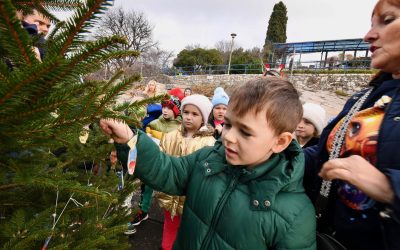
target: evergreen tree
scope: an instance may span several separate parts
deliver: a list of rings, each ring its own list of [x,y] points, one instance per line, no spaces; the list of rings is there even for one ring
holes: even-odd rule
[[[97,70],[110,60],[132,56],[137,57],[139,52],[118,50],[120,44],[127,42],[122,37],[113,36],[89,41],[84,39],[85,35],[112,1],[108,0],[50,0],[34,1],[0,0],[0,209],[0,249],[37,249],[41,248],[68,249],[119,249],[128,247],[126,238],[121,234],[126,228],[126,211],[121,205],[126,197],[135,187],[133,182],[126,182],[125,188],[118,192],[116,187],[120,180],[112,169],[107,168],[108,155],[113,147],[101,132],[97,124],[100,118],[118,119],[138,125],[138,116],[143,106],[149,102],[155,102],[157,98],[131,103],[116,104],[116,100],[121,92],[131,87],[132,83],[139,80],[139,75],[121,78],[123,72],[119,72],[110,79],[101,81],[84,81],[86,75]],[[28,35],[17,16],[17,10],[28,14],[33,8],[57,23],[56,28],[48,36],[45,44],[37,44],[39,38]],[[65,22],[60,22],[49,12],[52,10],[74,10],[74,15]],[[33,49],[37,46],[44,46],[46,53],[42,60],[37,59]]]
[[[185,49],[179,52],[177,56],[174,61],[173,65],[176,67],[190,67],[194,70],[199,70],[207,68],[210,65],[219,65],[223,63],[222,53],[216,49],[212,49],[196,48],[191,50]]]
[[[270,59],[272,50],[272,43],[285,43],[287,38],[286,33],[287,23],[288,19],[287,14],[287,9],[284,3],[281,1],[273,6],[273,10],[268,23],[268,29],[267,27],[266,37],[264,45],[264,49],[266,53],[268,59]]]

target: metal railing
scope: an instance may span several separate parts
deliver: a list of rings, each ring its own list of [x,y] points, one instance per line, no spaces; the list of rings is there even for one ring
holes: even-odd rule
[[[300,61],[288,62],[284,64],[277,62],[268,63],[268,65],[271,69],[275,69],[281,66],[285,72],[289,72],[293,71],[298,72],[324,72],[329,73],[342,72],[344,73],[369,71],[370,69],[370,59],[353,59],[355,60],[317,61]],[[163,73],[169,75],[203,75],[226,74],[228,73],[228,65],[208,65],[206,66],[173,67],[163,70]],[[230,74],[262,74],[265,70],[266,66],[261,64],[231,64]]]

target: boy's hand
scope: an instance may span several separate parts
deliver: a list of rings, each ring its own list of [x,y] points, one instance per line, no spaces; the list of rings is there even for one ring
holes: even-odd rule
[[[116,143],[118,143],[123,144],[128,142],[134,135],[132,131],[126,123],[113,120],[109,119],[101,119],[99,123],[104,133],[112,137]]]

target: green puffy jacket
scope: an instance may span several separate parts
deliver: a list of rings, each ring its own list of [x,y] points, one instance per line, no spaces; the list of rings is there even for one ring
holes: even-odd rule
[[[301,249],[316,249],[316,233],[315,212],[312,204],[305,194],[302,184],[302,180],[304,169],[304,159],[301,148],[296,142],[292,142],[284,152],[272,155],[269,160],[251,170],[242,167],[229,165],[226,161],[224,153],[224,148],[219,140],[214,147],[206,147],[187,156],[178,158],[161,153],[158,147],[143,133],[139,132],[137,145],[138,154],[135,174],[147,184],[153,188],[172,195],[187,195],[179,231],[174,245],[174,249]],[[118,150],[120,160],[127,161],[127,148]]]
[[[148,126],[152,129],[158,131],[166,133],[174,130],[181,125],[182,121],[182,118],[179,116],[172,120],[167,121],[162,115],[159,118],[150,122]]]

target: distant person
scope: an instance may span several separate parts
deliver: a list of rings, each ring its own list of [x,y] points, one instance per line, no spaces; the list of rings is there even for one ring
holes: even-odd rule
[[[184,97],[186,97],[192,95],[192,89],[190,87],[186,87],[188,88],[185,88],[184,93]]]
[[[44,47],[45,40],[44,37],[48,33],[51,26],[51,23],[49,19],[45,17],[34,8],[31,12],[25,15],[19,11],[17,13],[18,18],[20,19],[23,27],[31,36],[35,36],[42,35],[33,47],[33,51],[34,51],[37,59],[41,61],[44,59],[45,52]],[[9,61],[7,63],[12,69],[12,63]]]
[[[303,106],[303,118],[297,126],[295,133],[295,137],[299,143],[302,148],[304,148],[318,144],[320,135],[323,129],[326,125],[326,112],[324,108],[317,104],[311,103],[305,103]]]
[[[316,249],[316,235],[315,212],[312,204],[305,194],[302,182],[304,170],[304,161],[302,150],[296,141],[292,140],[294,131],[302,116],[302,105],[297,91],[290,82],[278,78],[268,77],[261,77],[241,85],[233,91],[225,117],[225,124],[221,141],[217,141],[213,147],[205,147],[183,157],[170,156],[159,151],[159,147],[145,134],[137,129],[131,130],[126,124],[110,120],[101,120],[100,124],[104,132],[112,137],[117,144],[119,161],[126,162],[136,169],[136,176],[155,189],[173,195],[186,195],[179,231],[173,249]],[[196,119],[201,115],[187,110],[187,115]],[[196,122],[184,119],[185,126],[193,126]],[[208,117],[202,112],[201,116]]]
[[[224,123],[224,117],[227,110],[228,105],[229,101],[229,97],[222,87],[217,87],[214,91],[214,96],[213,94],[212,100],[213,108],[208,121],[211,126],[215,129],[214,136],[216,139],[220,138],[222,131]]]
[[[150,97],[155,97],[157,94],[157,82],[154,80],[150,80],[147,84],[144,91],[143,90],[143,94],[147,97],[152,98]]]
[[[22,21],[26,23],[31,25],[35,25],[37,30],[38,34],[41,34],[45,36],[47,35],[50,29],[51,25],[51,23],[49,19],[45,17],[35,9],[30,14],[24,15],[23,16]]]
[[[176,97],[179,98],[180,101],[182,101],[185,96],[184,97],[184,93],[181,88],[177,87],[175,88],[174,88],[168,91],[168,94]]]

